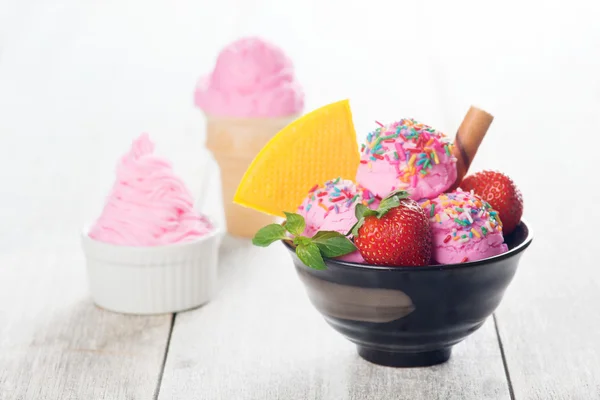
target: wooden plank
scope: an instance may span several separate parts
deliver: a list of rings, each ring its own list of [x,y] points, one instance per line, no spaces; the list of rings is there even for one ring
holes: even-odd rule
[[[520,182],[526,195],[526,212],[536,235],[531,247],[523,257],[520,268],[497,313],[498,325],[516,398],[529,400],[566,399],[600,399],[600,310],[600,270],[595,250],[598,246],[595,229],[598,213],[592,205],[600,202],[600,190],[596,184],[589,184],[597,179],[586,176],[584,169],[594,170],[590,160],[574,165],[567,171],[558,170],[556,175],[537,174],[523,175]],[[560,195],[549,198],[540,190],[533,187],[550,187],[557,181],[569,181],[572,187],[585,187],[585,199],[581,198],[582,210],[578,211],[569,195]],[[515,168],[523,167],[524,161],[519,160]]]
[[[120,315],[102,310],[94,306],[87,291],[83,255],[71,249],[52,253],[45,251],[14,252],[0,257],[0,322],[0,399],[98,399],[103,398],[150,399],[156,391],[170,329],[171,316],[141,317]]]
[[[491,320],[464,342],[457,345],[450,363],[429,368],[411,369],[397,369],[375,366],[359,358],[353,345],[328,326],[309,302],[291,264],[291,260],[282,245],[266,249],[252,248],[247,241],[228,239],[221,253],[222,290],[214,301],[201,309],[177,315],[163,378],[159,399],[326,399],[477,399],[510,399],[509,392],[495,331]]]
[[[36,118],[29,118],[20,125],[16,121],[24,118],[23,109],[16,107],[14,113],[8,113],[0,119],[0,131],[10,133],[0,136],[0,149],[10,149],[6,157],[0,157],[0,178],[9,190],[3,192],[0,213],[3,229],[0,245],[0,399],[85,399],[108,398],[151,399],[157,390],[171,325],[171,315],[140,317],[120,315],[98,309],[93,304],[88,290],[84,257],[79,236],[85,223],[97,215],[112,180],[115,162],[129,143],[129,139],[107,134],[103,141],[93,134],[76,136],[73,130],[59,126],[64,116],[51,117],[52,112],[40,112]],[[0,104],[8,103],[14,92],[0,93]],[[18,168],[14,165],[26,165],[36,170]],[[0,69],[0,78],[11,75]],[[2,67],[7,66],[8,58],[3,60]]]
[[[156,393],[171,326],[172,315],[152,317],[124,316],[100,310],[93,305],[87,286],[84,258],[79,241],[79,233],[99,212],[114,179],[115,164],[141,130],[148,129],[157,144],[157,151],[171,159],[195,192],[200,188],[202,134],[186,130],[185,111],[173,118],[150,118],[138,101],[128,100],[127,115],[137,114],[140,118],[122,118],[116,110],[126,108],[109,101],[115,80],[97,78],[98,59],[75,56],[74,46],[81,38],[81,22],[98,13],[81,3],[70,1],[58,8],[53,6],[33,8],[24,17],[33,28],[10,32],[13,40],[2,43],[2,58],[0,64],[0,105],[6,110],[0,118],[0,149],[5,150],[0,158],[0,179],[3,185],[0,212],[2,227],[0,243],[0,399],[151,399]],[[122,65],[122,57],[98,56],[112,65]],[[43,61],[45,69],[43,76],[32,71]],[[200,126],[203,122],[199,113],[193,112]],[[77,85],[71,78],[74,74],[79,76]],[[46,14],[51,7],[56,13]]]
[[[114,179],[115,164],[144,125],[148,127],[153,137],[161,154],[173,159],[177,170],[190,185],[197,199],[202,186],[201,176],[205,154],[201,153],[202,135],[186,131],[180,118],[174,118],[180,125],[162,127],[158,124],[141,125],[130,121],[111,126],[111,118],[94,114],[105,109],[96,103],[79,101],[90,96],[77,85],[61,85],[60,71],[73,71],[68,58],[48,57],[48,71],[43,79],[26,71],[27,67],[38,64],[43,51],[21,51],[17,42],[13,42],[2,55],[0,66],[0,104],[11,109],[0,117],[0,149],[6,150],[0,158],[0,175],[4,189],[1,196],[0,218],[3,227],[0,243],[0,399],[150,399],[156,394],[171,326],[172,315],[152,317],[124,316],[100,310],[92,304],[87,285],[84,257],[78,236],[85,224],[97,216]],[[51,54],[69,54],[70,40],[54,41],[56,47]],[[211,196],[203,203],[208,211],[219,201],[218,196]],[[98,83],[92,91],[96,93],[109,86],[91,79],[81,78],[85,81]],[[60,91],[60,100],[46,101],[47,97]],[[36,96],[24,96],[25,92],[36,92]],[[182,147],[182,136],[189,145]],[[169,143],[173,143],[174,151],[169,151]]]

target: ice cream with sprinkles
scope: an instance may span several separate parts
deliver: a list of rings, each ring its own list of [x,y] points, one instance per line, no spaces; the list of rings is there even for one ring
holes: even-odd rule
[[[355,214],[355,207],[358,202],[375,208],[380,201],[366,189],[358,187],[353,181],[337,178],[327,182],[323,185],[316,185],[311,188],[307,196],[298,208],[298,213],[304,217],[306,222],[306,229],[303,235],[310,236],[320,230],[334,231],[346,234],[357,221]]]
[[[387,125],[380,124],[378,128],[368,134],[366,141],[361,147],[361,159],[358,167],[356,179],[357,183],[368,189],[378,197],[382,197],[395,190],[401,189],[409,192],[412,199],[417,200],[433,198],[451,187],[457,178],[456,159],[452,154],[452,143],[444,134],[426,125],[411,119],[404,119]]]
[[[508,248],[504,241],[502,230],[502,223],[498,214],[489,204],[474,194],[460,190],[440,195],[433,199],[420,201],[420,205],[429,214],[433,236],[433,260],[439,264],[451,264],[478,260],[490,257],[506,252]]]

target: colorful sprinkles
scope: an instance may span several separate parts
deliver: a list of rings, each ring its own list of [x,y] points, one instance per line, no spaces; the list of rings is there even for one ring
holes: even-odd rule
[[[360,202],[366,205],[373,203],[376,199],[374,195],[366,189],[357,186],[351,181],[338,178],[327,182],[322,186],[317,184],[309,190],[308,199],[298,208],[300,211],[309,212],[313,206],[319,207],[325,211],[325,218],[332,212],[338,214],[342,211],[354,208],[355,203]]]
[[[400,183],[399,188],[417,187],[418,180],[428,175],[433,167],[440,163],[440,158],[444,156],[444,160],[451,156],[451,142],[443,133],[439,132],[427,125],[418,122],[413,119],[403,119],[388,125],[383,125],[378,122],[379,127],[367,135],[367,143],[361,146],[361,164],[367,164],[371,170],[373,163],[384,161],[394,165]]]
[[[422,201],[420,205],[429,215],[432,224],[442,224],[452,221],[455,225],[451,232],[444,239],[444,243],[448,243],[452,240],[464,243],[474,239],[480,239],[493,232],[501,232],[502,228],[502,224],[497,211],[493,210],[489,204],[471,192],[464,192],[459,190],[451,193],[443,194],[434,199]]]

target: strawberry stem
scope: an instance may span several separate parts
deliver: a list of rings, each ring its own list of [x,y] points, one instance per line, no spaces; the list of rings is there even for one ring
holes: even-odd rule
[[[356,237],[358,236],[358,231],[363,225],[367,217],[371,216],[375,216],[379,219],[392,209],[397,207],[401,204],[401,200],[405,199],[409,197],[409,192],[402,190],[396,190],[387,195],[380,203],[376,211],[362,204],[357,204],[355,208],[355,214],[357,218],[357,222],[349,231],[346,236],[352,235]]]

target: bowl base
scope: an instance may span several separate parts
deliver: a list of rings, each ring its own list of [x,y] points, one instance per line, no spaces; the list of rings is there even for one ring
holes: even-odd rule
[[[451,347],[431,351],[414,353],[406,352],[398,352],[384,351],[362,346],[357,346],[358,354],[365,360],[378,365],[393,367],[425,367],[443,363],[449,360],[451,353]]]

